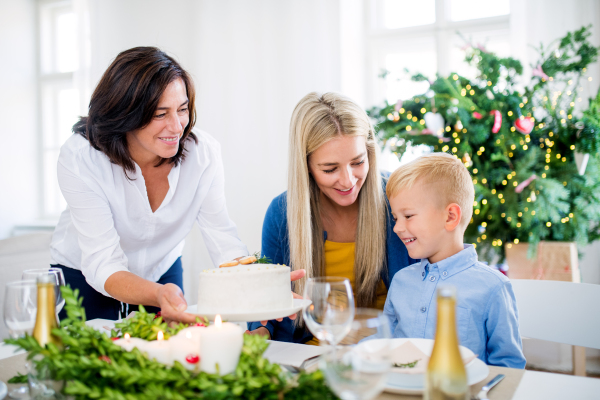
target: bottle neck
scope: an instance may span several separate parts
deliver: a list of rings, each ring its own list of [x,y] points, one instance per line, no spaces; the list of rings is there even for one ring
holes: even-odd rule
[[[438,297],[437,321],[437,325],[435,339],[437,341],[442,341],[458,345],[458,341],[456,325],[455,303],[455,299],[450,297]]]

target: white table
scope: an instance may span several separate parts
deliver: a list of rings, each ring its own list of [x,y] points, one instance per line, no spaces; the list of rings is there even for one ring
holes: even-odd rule
[[[600,379],[533,371],[526,371],[508,368],[490,367],[490,374],[487,379],[472,387],[471,392],[475,393],[488,381],[498,373],[506,374],[506,379],[490,392],[490,400],[591,400],[600,400]],[[0,344],[0,380],[5,382],[19,371],[24,374],[25,355],[21,351],[18,356],[13,353],[14,347]],[[314,346],[298,345],[293,345],[286,343],[272,342],[272,347],[269,351],[276,361],[286,361],[286,352],[289,352],[289,359],[297,361],[299,352],[306,348],[306,354],[314,355],[317,350]],[[382,393],[376,400],[422,399],[422,396],[409,396],[386,393]],[[107,325],[106,321],[92,320],[88,321],[90,325],[101,328]]]

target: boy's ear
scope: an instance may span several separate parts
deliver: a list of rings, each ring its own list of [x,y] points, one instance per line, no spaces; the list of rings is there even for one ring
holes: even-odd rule
[[[447,231],[453,231],[460,225],[462,215],[462,211],[459,205],[455,203],[450,203],[446,208],[446,213],[447,217],[445,227]]]

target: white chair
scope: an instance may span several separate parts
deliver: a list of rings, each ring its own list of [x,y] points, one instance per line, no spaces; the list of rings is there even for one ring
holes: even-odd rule
[[[585,347],[600,349],[600,313],[596,308],[600,303],[600,285],[544,280],[525,280],[517,279],[511,281],[516,297],[519,316],[520,332],[523,337],[544,340],[573,345],[574,374],[585,376]]]
[[[6,282],[20,280],[24,270],[28,269],[50,267],[50,244],[52,232],[46,233],[38,233],[30,234],[9,238],[4,240],[0,240],[0,309],[2,309],[0,315],[3,315],[3,307],[5,287]],[[0,321],[0,340],[8,337],[8,331],[3,321]]]

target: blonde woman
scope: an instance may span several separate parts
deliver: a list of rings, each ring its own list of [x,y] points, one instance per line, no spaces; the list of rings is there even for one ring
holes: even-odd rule
[[[294,283],[294,291],[301,295],[307,278],[319,276],[342,276],[350,279],[358,306],[383,308],[389,284],[395,272],[415,262],[409,257],[404,245],[392,231],[392,219],[385,193],[385,175],[378,171],[374,130],[366,113],[354,101],[335,93],[310,93],[300,101],[293,112],[290,127],[288,191],[275,198],[268,208],[263,225],[262,240],[262,253],[276,263],[291,265],[293,270],[306,269],[306,277]],[[270,321],[264,326],[259,322],[252,322],[249,327],[252,333],[265,335],[275,340],[310,344],[316,340],[304,326],[287,318],[282,321]]]

